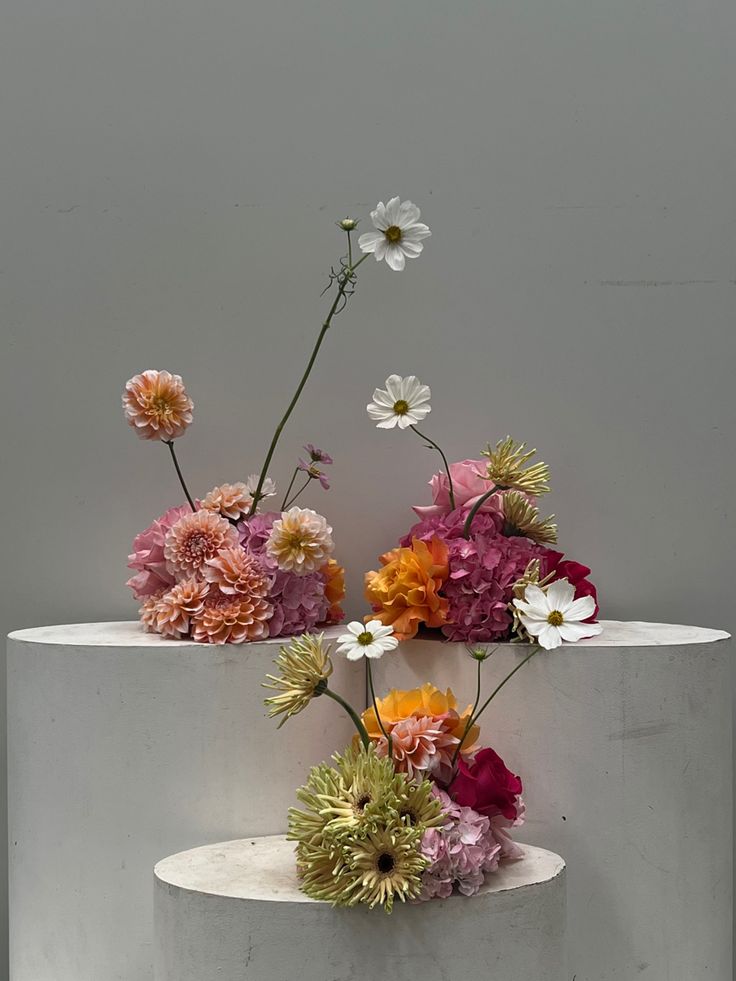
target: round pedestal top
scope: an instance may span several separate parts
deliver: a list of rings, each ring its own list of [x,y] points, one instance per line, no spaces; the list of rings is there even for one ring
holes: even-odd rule
[[[176,641],[146,632],[137,621],[115,621],[109,622],[46,626],[15,631],[8,636],[14,641],[38,644],[66,645],[77,647],[137,647],[154,648],[160,646],[167,648],[179,646],[210,647],[187,640]],[[629,621],[601,620],[603,632],[598,636],[570,645],[576,648],[676,646],[703,644],[728,639],[730,635],[724,631],[692,626]],[[338,626],[322,630],[328,639],[335,639],[343,629]],[[274,638],[260,643],[283,645],[288,638]]]
[[[238,840],[200,847],[168,857],[156,865],[154,875],[160,883],[191,892],[221,897],[269,902],[317,903],[300,891],[295,868],[294,844],[281,835]],[[565,864],[560,856],[540,848],[524,845],[525,857],[519,861],[504,863],[497,872],[489,876],[480,893],[486,894],[498,893],[552,880],[564,870]]]

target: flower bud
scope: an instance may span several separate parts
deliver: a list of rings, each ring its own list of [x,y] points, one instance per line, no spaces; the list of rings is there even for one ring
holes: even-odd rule
[[[360,221],[347,217],[335,223],[339,226],[338,227],[347,232],[355,230],[359,222]]]

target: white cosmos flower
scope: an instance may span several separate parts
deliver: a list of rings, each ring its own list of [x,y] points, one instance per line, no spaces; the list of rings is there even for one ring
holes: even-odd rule
[[[392,627],[383,625],[379,620],[372,620],[365,624],[355,620],[346,626],[347,633],[340,635],[338,639],[339,645],[337,652],[346,656],[348,660],[354,661],[358,660],[364,656],[370,658],[379,658],[385,653],[396,648],[398,644],[398,638],[394,637]]]
[[[362,234],[357,241],[363,253],[373,253],[377,261],[385,260],[392,270],[399,271],[404,270],[406,258],[417,257],[423,250],[422,240],[430,236],[431,232],[427,225],[419,222],[421,213],[419,208],[410,201],[401,202],[399,197],[393,197],[386,205],[381,201],[369,215],[377,231]]]
[[[593,615],[595,608],[595,602],[592,596],[587,596],[575,599],[575,589],[566,578],[549,583],[545,590],[534,584],[526,586],[524,599],[515,599],[514,604],[519,612],[521,621],[526,630],[545,650],[560,647],[563,641],[574,642],[600,634],[602,630],[601,624],[580,622]]]
[[[373,396],[373,401],[367,405],[367,411],[371,419],[376,422],[378,428],[390,429],[397,426],[402,429],[418,424],[432,411],[429,402],[431,391],[429,387],[420,383],[416,377],[412,375],[404,378],[392,373],[385,381],[386,389],[375,389]]]
[[[277,491],[275,483],[270,477],[266,477],[263,486],[261,490],[261,494],[263,498],[271,497],[276,495]],[[255,493],[260,478],[260,474],[250,474],[245,482],[246,489],[251,496]]]

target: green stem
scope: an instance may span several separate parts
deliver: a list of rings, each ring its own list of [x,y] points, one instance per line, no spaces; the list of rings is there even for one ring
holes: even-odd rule
[[[182,488],[189,504],[193,512],[196,512],[196,507],[187,487],[182,474],[174,447],[174,440],[167,440],[169,441],[164,441],[169,448],[173,463]]]
[[[282,511],[286,510],[286,505],[288,498],[293,486],[300,468],[296,467],[293,474],[283,499],[280,510]]]
[[[298,498],[307,487],[310,483],[313,478],[310,476],[308,476],[305,482],[301,487],[288,502],[288,503],[283,506],[282,510],[288,509]]]
[[[370,738],[365,727],[356,712],[348,702],[335,692],[328,687],[324,690],[323,694],[328,696],[340,704],[350,717],[354,724],[357,730],[363,745],[366,750],[370,747]]]
[[[388,758],[393,759],[392,751],[393,747],[391,734],[387,732],[382,721],[378,707],[374,689],[372,670],[370,660],[366,659],[367,674],[372,702],[377,721],[380,729],[387,741],[387,752]]]
[[[454,510],[456,505],[455,504],[454,489],[449,465],[446,457],[443,451],[439,445],[429,437],[419,431],[416,426],[412,425],[409,427],[419,436],[423,439],[433,448],[437,450],[441,457],[444,464],[448,480],[448,487],[451,509]]]
[[[305,370],[283,417],[277,426],[271,441],[259,478],[249,513],[249,517],[254,514],[262,495],[262,488],[272,461],[275,450],[283,430],[291,415],[298,401],[310,375],[325,336],[331,325],[331,322],[348,286],[352,281],[353,274],[370,253],[366,253],[353,265],[349,265],[341,275],[336,296],[331,306],[318,336]]]
[[[451,766],[453,773],[459,755],[474,722],[474,717],[480,700],[481,692],[481,669],[483,662],[480,658],[477,662],[477,678],[476,697],[462,737],[457,746],[451,762]]]
[[[497,485],[480,497],[470,511],[466,519],[463,530],[463,537],[469,540],[472,522],[475,516],[482,506],[491,496],[497,492],[508,489],[500,485]]]

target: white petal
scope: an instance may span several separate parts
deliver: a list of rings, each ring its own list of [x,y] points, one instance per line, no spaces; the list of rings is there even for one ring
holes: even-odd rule
[[[368,658],[375,659],[379,658],[383,655],[384,651],[383,647],[380,644],[374,643],[364,647],[364,655]]]
[[[395,413],[392,408],[381,406],[377,406],[371,403],[366,408],[370,418],[375,421],[387,419],[394,417]]]
[[[421,405],[413,408],[407,413],[407,417],[411,417],[412,424],[415,424],[423,420],[431,411],[431,406],[427,405]]]
[[[363,656],[364,648],[360,647],[354,647],[349,651],[345,652],[347,659],[351,661],[355,661],[360,660]]]
[[[403,378],[402,383],[402,397],[412,405],[414,400],[414,395],[420,384],[416,376],[411,375]]]
[[[521,619],[522,623],[529,633],[536,637],[548,624],[547,620],[521,614]]]
[[[386,219],[389,225],[390,226],[399,224],[398,222],[400,211],[400,198],[397,196],[390,199],[386,206],[385,213]]]
[[[411,413],[407,413],[400,416],[396,416],[399,428],[403,430],[411,426],[414,422],[412,418]]]
[[[405,255],[410,258],[417,257],[423,250],[423,245],[420,243],[415,243],[402,239],[400,246]]]
[[[432,233],[428,226],[421,223],[417,223],[402,231],[402,241],[418,242],[426,238],[431,237]]]
[[[381,241],[378,242],[375,248],[374,253],[375,257],[377,261],[381,261],[385,258],[389,245],[388,241],[384,236]]]
[[[366,253],[370,253],[374,252],[376,247],[379,242],[385,239],[383,233],[379,231],[368,232],[361,235],[358,240],[358,244],[361,250]]]
[[[585,596],[577,599],[571,604],[565,613],[564,617],[566,622],[584,620],[593,615],[595,608],[595,601],[592,596]]]
[[[421,214],[420,209],[412,202],[408,200],[402,203],[399,210],[399,214],[397,223],[400,228],[404,229],[419,221]]]
[[[387,394],[390,400],[390,404],[392,408],[396,401],[398,401],[404,398],[403,391],[403,378],[396,374],[391,374],[386,380],[385,384]]]
[[[392,409],[396,399],[392,399],[387,391],[379,389],[376,389],[373,394],[373,401],[380,406],[384,406]]]
[[[394,414],[388,419],[376,423],[377,428],[389,429],[396,427],[397,424],[400,424],[401,417]]]
[[[393,271],[402,271],[405,267],[405,255],[399,246],[391,244],[386,251],[386,262]]]
[[[603,628],[598,624],[573,623],[565,622],[558,628],[561,635],[565,641],[572,642],[576,642],[582,639],[591,637],[601,633]]]
[[[546,594],[537,586],[532,584],[525,587],[524,600],[529,606],[532,606],[539,610],[545,610],[544,617],[546,620],[546,615],[550,612],[550,608]]]
[[[366,629],[364,625],[359,621],[353,621],[346,625],[347,631],[352,635],[356,637],[360,635]]]
[[[372,633],[375,637],[386,636],[381,632],[388,630],[389,633],[392,633],[392,629],[383,625],[381,621],[374,619],[361,626],[363,630]]]
[[[414,397],[413,402],[415,406],[428,401],[431,397],[431,390],[428,385],[420,384]]]
[[[556,610],[564,614],[573,602],[575,593],[574,587],[565,579],[553,581],[547,588],[547,600],[550,610]]]
[[[562,645],[562,639],[558,628],[548,624],[540,631],[537,637],[540,645],[545,649],[554,649]]]
[[[378,203],[378,204],[375,210],[370,213],[371,220],[376,228],[380,230],[385,230],[389,225],[386,215],[386,207],[382,201]]]

